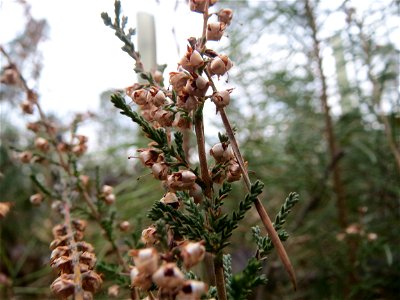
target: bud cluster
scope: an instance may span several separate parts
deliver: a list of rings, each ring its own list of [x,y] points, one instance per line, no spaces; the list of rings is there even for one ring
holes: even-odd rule
[[[229,143],[225,142],[221,142],[214,145],[210,150],[210,154],[215,159],[216,163],[215,167],[210,170],[210,175],[214,183],[221,183],[225,180],[232,182],[240,180],[242,173],[239,165],[234,155],[231,147]]]
[[[160,255],[155,248],[150,247],[138,250],[132,250],[128,253],[133,259],[134,264],[131,268],[130,274],[132,287],[136,287],[144,291],[148,291],[153,284],[157,285],[159,289],[159,295],[160,299],[170,298],[177,299],[198,300],[203,294],[207,292],[208,287],[204,282],[185,279],[184,273],[179,269],[176,263],[165,259],[166,256]],[[205,253],[205,249],[202,242],[192,242],[186,241],[179,246],[180,255],[178,259],[182,260],[186,269],[193,267],[203,260]]]
[[[62,224],[56,225],[53,229],[54,240],[49,244],[52,251],[50,258],[50,264],[53,269],[57,270],[59,275],[51,285],[51,289],[57,296],[66,298],[74,294],[76,283],[76,274],[75,269],[78,268],[81,276],[82,287],[85,292],[85,299],[92,299],[92,293],[96,292],[100,287],[103,279],[93,270],[96,263],[96,256],[92,245],[83,241],[84,235],[84,231],[87,225],[86,221],[80,220],[74,220],[71,222],[73,233],[73,237],[68,232],[68,228],[66,224]],[[74,254],[78,256],[78,261],[74,261]]]

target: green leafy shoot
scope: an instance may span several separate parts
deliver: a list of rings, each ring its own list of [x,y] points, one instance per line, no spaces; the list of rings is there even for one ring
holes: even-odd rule
[[[286,221],[286,219],[292,208],[299,200],[299,195],[296,193],[290,193],[286,199],[275,219],[274,226],[275,230],[276,230],[281,241],[286,241],[289,236],[287,232],[283,229],[283,226]],[[260,228],[257,226],[252,227],[252,232],[253,238],[257,245],[258,251],[257,255],[259,259],[264,259],[271,251],[274,247],[270,238],[266,236],[262,236]]]
[[[229,300],[244,300],[248,299],[248,297],[252,292],[255,287],[266,284],[267,280],[264,274],[259,275],[262,270],[261,262],[255,258],[251,258],[248,262],[247,266],[241,272],[234,275],[231,280],[230,287],[227,289],[230,291],[229,296]]]

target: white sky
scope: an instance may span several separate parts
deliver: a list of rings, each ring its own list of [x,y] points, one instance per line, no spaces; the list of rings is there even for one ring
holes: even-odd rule
[[[113,30],[105,26],[100,16],[101,12],[106,11],[113,17],[114,0],[28,0],[32,7],[31,13],[35,19],[43,18],[47,20],[50,29],[47,40],[41,44],[40,48],[44,58],[39,90],[43,107],[49,111],[56,111],[64,115],[63,111],[84,111],[88,109],[94,110],[98,106],[100,93],[111,88],[123,88],[132,84],[136,81],[136,76],[133,70],[134,61],[124,52],[119,48],[123,45],[114,35]],[[169,63],[168,70],[176,69],[176,64],[179,59],[171,29],[175,26],[180,46],[185,48],[186,42],[186,37],[201,35],[202,18],[200,14],[191,13],[187,8],[185,3],[181,1],[177,12],[174,11],[175,0],[162,0],[160,5],[153,0],[124,0],[122,6],[124,15],[129,17],[128,26],[135,28],[136,16],[137,11],[151,12],[155,16],[158,48],[158,63]],[[21,5],[17,4],[15,0],[0,0],[0,44],[5,44],[13,38],[17,32],[23,28],[24,22]]]

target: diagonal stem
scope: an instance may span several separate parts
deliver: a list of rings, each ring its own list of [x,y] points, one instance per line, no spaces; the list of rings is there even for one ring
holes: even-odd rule
[[[294,289],[297,289],[297,282],[294,270],[286,251],[274,228],[270,218],[262,204],[258,196],[254,203],[261,220],[273,244],[277,250],[279,256],[285,268],[288,273],[293,285]],[[221,118],[228,136],[233,150],[238,163],[241,170],[246,187],[250,191],[251,187],[251,183],[241,154],[229,120],[225,112],[224,108],[219,108],[218,110],[221,116]]]

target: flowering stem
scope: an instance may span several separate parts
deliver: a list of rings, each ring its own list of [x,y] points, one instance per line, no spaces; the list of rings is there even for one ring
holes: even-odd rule
[[[219,253],[214,259],[214,263],[215,275],[218,298],[218,300],[227,300],[226,288],[225,281],[223,265],[222,257],[222,253]]]
[[[67,229],[67,234],[69,237],[69,244],[72,255],[72,260],[74,279],[74,300],[83,300],[83,292],[81,275],[79,262],[80,258],[80,255],[77,249],[77,246],[74,237],[74,235],[71,224],[70,209],[70,205],[69,201],[65,201],[64,206],[64,216],[65,222]]]
[[[194,117],[195,129],[196,136],[197,142],[200,165],[201,176],[203,181],[205,185],[205,192],[207,197],[211,197],[212,181],[208,172],[208,168],[205,147],[204,129],[203,118],[203,103],[197,110]]]

